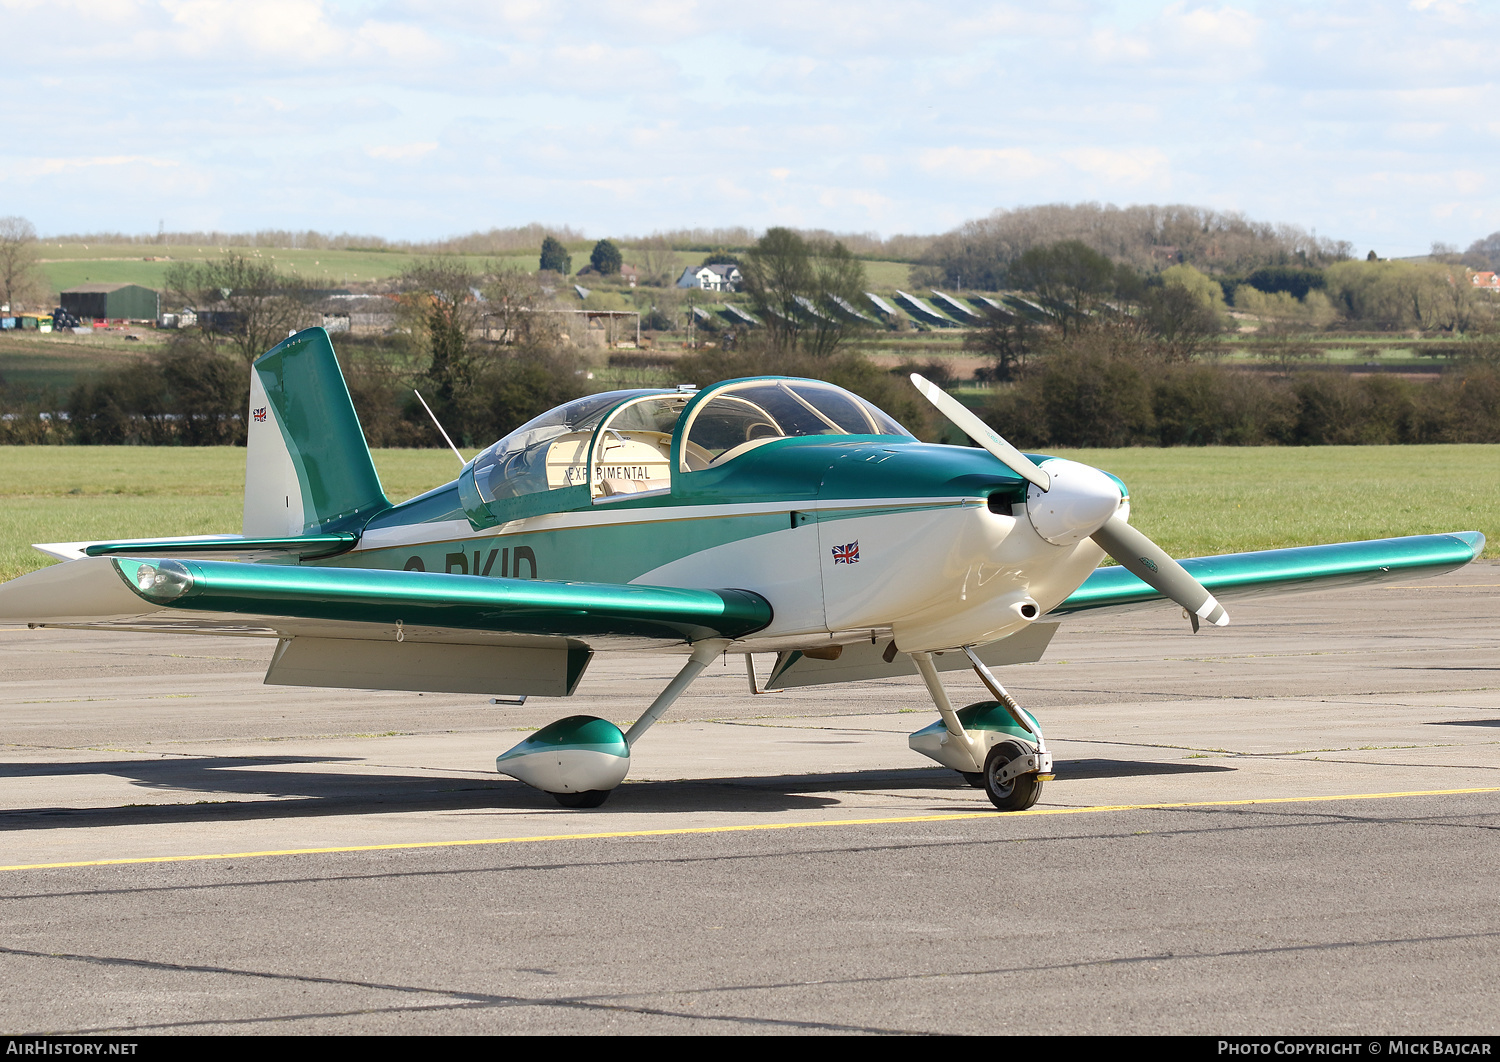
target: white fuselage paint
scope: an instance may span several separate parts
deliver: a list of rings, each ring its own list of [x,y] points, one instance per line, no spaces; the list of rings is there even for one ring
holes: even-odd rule
[[[1059,547],[1041,538],[1020,506],[1015,516],[993,513],[977,498],[927,498],[850,502],[789,502],[619,509],[602,505],[585,511],[548,514],[477,531],[464,521],[374,529],[361,540],[359,552],[628,524],[670,523],[688,519],[804,512],[817,519],[797,527],[738,539],[671,560],[630,580],[637,584],[711,589],[734,588],[754,591],[770,601],[775,616],[770,627],[736,643],[743,652],[758,643],[784,646],[801,638],[837,641],[869,637],[871,630],[891,631],[902,651],[927,651],[990,642],[1016,632],[1066,599],[1098,565],[1104,552],[1089,539]],[[858,561],[837,562],[834,549],[858,543]],[[1036,616],[1021,616],[1018,602],[1036,602]],[[570,578],[569,572],[548,573],[548,578]]]
[[[252,370],[250,393],[243,527],[245,537],[289,537],[303,534],[305,526],[304,504],[298,475],[274,409],[268,399],[258,373]]]

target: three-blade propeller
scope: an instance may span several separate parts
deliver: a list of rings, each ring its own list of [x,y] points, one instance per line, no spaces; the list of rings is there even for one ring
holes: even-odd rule
[[[1039,534],[1058,545],[1090,536],[1105,552],[1134,575],[1188,611],[1196,631],[1200,619],[1220,626],[1228,624],[1228,615],[1209,591],[1163,550],[1140,531],[1130,526],[1117,511],[1111,513],[1098,508],[1097,481],[1086,475],[1052,475],[1013,446],[950,395],[915,372],[910,378],[921,394],[962,431],[1012,471],[1034,485],[1028,496],[1028,512]],[[1052,523],[1039,522],[1032,510],[1040,510],[1039,502],[1045,504]],[[1068,470],[1084,468],[1067,462]]]

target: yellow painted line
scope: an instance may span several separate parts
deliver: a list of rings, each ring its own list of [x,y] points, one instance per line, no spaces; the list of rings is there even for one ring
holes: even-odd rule
[[[1499,786],[1439,790],[1335,795],[1315,797],[1288,797],[1196,802],[1090,806],[1071,808],[1038,808],[1017,812],[982,811],[978,812],[787,823],[773,823],[711,827],[692,827],[447,841],[407,842],[401,843],[113,859],[0,866],[0,871],[9,871],[184,862],[419,849],[430,849],[604,839],[744,832],[968,820],[977,819],[1105,813],[1138,810],[1224,807],[1269,804],[1308,803],[1500,792]]]
[[[1433,590],[1457,588],[1500,588],[1500,583],[1495,584],[1458,584],[1416,585],[1390,585],[1379,587],[1379,589],[1390,590]]]

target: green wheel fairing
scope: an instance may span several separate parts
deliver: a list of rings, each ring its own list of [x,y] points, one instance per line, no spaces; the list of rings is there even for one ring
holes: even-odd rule
[[[1416,536],[1254,552],[1181,560],[1182,567],[1216,596],[1232,598],[1295,589],[1302,585],[1320,590],[1387,579],[1394,573],[1416,578],[1439,574],[1466,565],[1483,551],[1485,536],[1477,531],[1451,534]],[[1165,600],[1162,595],[1122,567],[1096,569],[1081,587],[1048,615],[1054,617],[1101,608]]]
[[[116,558],[111,561],[130,589],[157,607],[207,612],[585,638],[610,635],[676,639],[691,642],[711,637],[737,638],[765,628],[773,620],[770,604],[753,592],[489,578],[408,571],[246,564],[206,561],[137,561]]]
[[[573,750],[603,753],[625,759],[629,758],[630,750],[623,733],[616,725],[600,718],[583,715],[575,715],[558,720],[542,728],[511,749],[497,757],[497,767],[507,761],[540,752],[557,752]]]
[[[1029,733],[1017,724],[1003,705],[996,701],[984,701],[957,710],[955,714],[966,731],[989,731],[1001,733],[1035,745],[1037,740],[1035,733]],[[942,720],[938,720],[910,735],[911,739],[926,735],[937,735],[947,730]],[[1022,715],[1040,733],[1040,725],[1031,713],[1022,708]]]

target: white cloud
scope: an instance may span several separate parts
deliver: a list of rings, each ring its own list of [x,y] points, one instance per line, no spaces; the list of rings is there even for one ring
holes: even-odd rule
[[[1356,0],[1297,5],[1235,0],[1021,3],[939,0],[770,0],[732,12],[703,0],[287,0],[0,0],[8,37],[49,41],[48,48],[7,52],[0,87],[10,105],[0,195],[47,230],[77,229],[80,211],[98,211],[100,228],[154,227],[158,216],[215,216],[225,226],[334,227],[414,237],[541,218],[615,231],[742,223],[919,232],[1022,203],[1068,199],[1195,201],[1381,246],[1472,240],[1464,229],[1497,211],[1483,183],[1460,175],[1494,172],[1500,160],[1500,128],[1491,115],[1500,14],[1493,4]],[[57,148],[59,132],[87,137],[87,155]]]
[[[407,162],[419,160],[437,149],[439,145],[436,141],[428,141],[402,144],[369,146],[364,151],[371,157],[386,161]]]
[[[1055,164],[1024,148],[989,149],[950,146],[923,150],[916,158],[921,169],[931,174],[960,176],[966,179],[1003,180],[1028,179],[1046,174],[1055,169]]]
[[[174,167],[180,165],[177,160],[138,155],[43,157],[25,160],[17,168],[18,172],[30,177],[45,176],[87,169],[144,166],[159,168]]]

